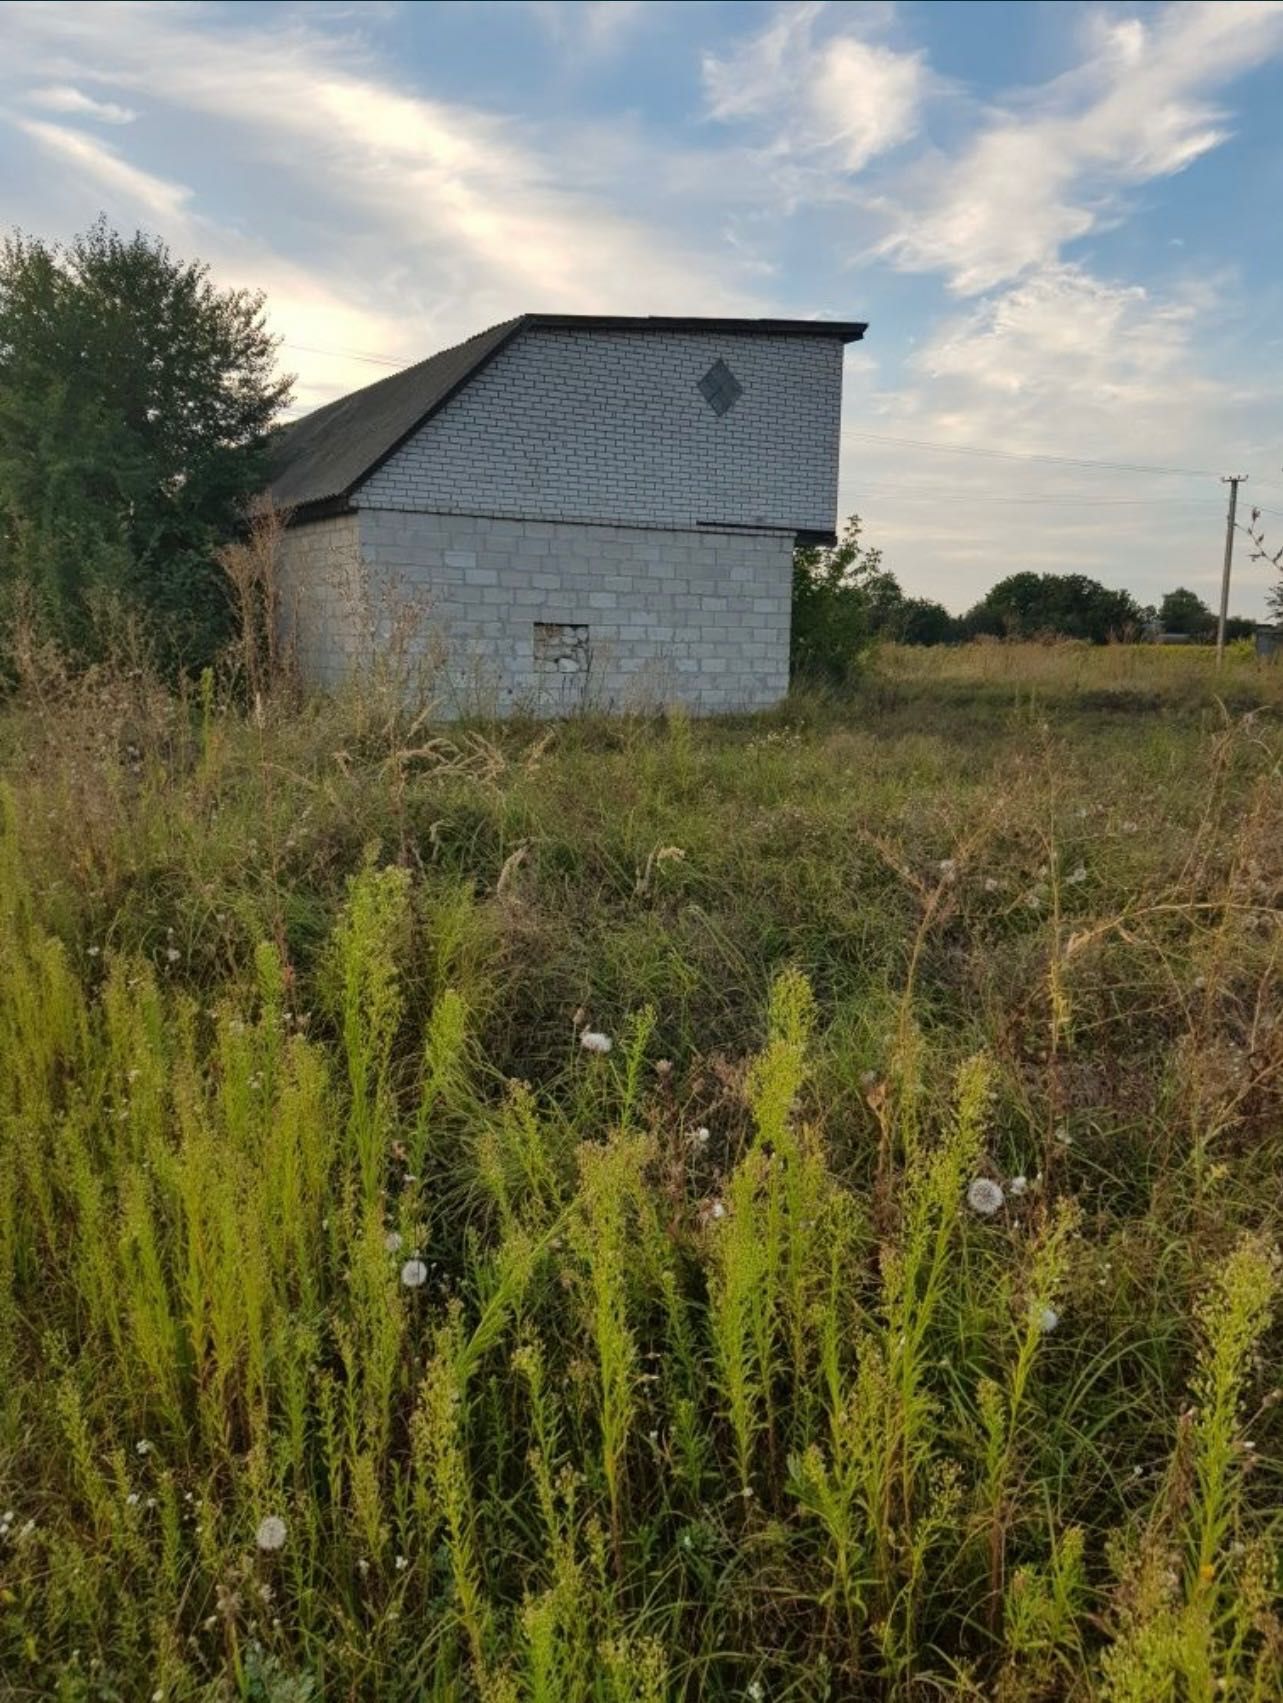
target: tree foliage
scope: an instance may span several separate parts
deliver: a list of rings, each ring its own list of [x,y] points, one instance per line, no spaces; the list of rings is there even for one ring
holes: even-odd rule
[[[211,656],[228,632],[229,610],[214,552],[264,478],[266,434],[288,394],[290,381],[274,375],[276,343],[266,330],[260,293],[215,288],[203,263],[176,260],[163,243],[139,233],[126,239],[100,221],[64,248],[14,233],[0,245],[0,589],[29,585],[61,637],[82,649],[89,645],[94,605],[104,598],[146,613],[170,663],[200,664]]]
[[[791,668],[794,677],[840,685],[851,678],[873,637],[871,611],[878,601],[888,596],[887,582],[896,583],[881,567],[881,550],[861,545],[861,518],[851,515],[836,546],[801,546],[794,551],[792,591]]]
[[[1082,639],[1098,644],[1137,636],[1142,626],[1142,610],[1128,592],[1110,589],[1082,574],[1062,575],[1022,571],[1002,579],[964,620],[968,634],[1018,638],[1032,638],[1047,635]]]
[[[862,523],[858,515],[849,516],[839,542],[833,547],[801,546],[794,553],[793,580],[792,670],[794,677],[840,684],[852,677],[864,652],[878,638],[925,645],[948,642],[958,636],[956,619],[940,604],[928,599],[905,597],[894,575],[882,565],[882,551],[861,543]]]
[[[1206,637],[1215,630],[1217,617],[1195,592],[1183,587],[1177,587],[1162,598],[1157,616],[1165,632],[1184,634],[1199,638]]]

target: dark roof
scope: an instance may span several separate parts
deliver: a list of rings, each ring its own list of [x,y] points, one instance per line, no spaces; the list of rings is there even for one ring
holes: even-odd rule
[[[272,448],[271,503],[299,518],[307,512],[343,507],[354,490],[525,328],[714,332],[727,335],[830,336],[849,343],[863,337],[864,323],[814,320],[538,314],[524,314],[479,333],[467,341],[324,406],[282,429]]]

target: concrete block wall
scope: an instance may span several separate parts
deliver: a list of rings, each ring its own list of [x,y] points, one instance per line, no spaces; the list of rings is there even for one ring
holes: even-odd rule
[[[831,530],[835,525],[843,345],[832,337],[534,328],[525,330],[359,489],[354,499],[361,508],[408,511],[448,511],[523,518],[674,527],[764,526],[789,530]],[[699,392],[699,381],[719,358],[731,369],[743,392],[728,412],[718,416]]]
[[[436,666],[436,694],[443,713],[498,712],[566,713],[582,707],[619,710],[681,702],[699,713],[767,707],[787,692],[792,539],[778,532],[690,532],[366,509],[360,513],[360,543],[367,583],[363,602],[388,629],[411,635],[409,650]],[[588,669],[564,675],[537,654],[535,624],[587,629]]]
[[[365,574],[361,554],[358,515],[346,514],[291,526],[283,536],[278,565],[283,636],[293,647],[303,679],[326,689],[338,685],[348,673],[361,646],[366,602]]]

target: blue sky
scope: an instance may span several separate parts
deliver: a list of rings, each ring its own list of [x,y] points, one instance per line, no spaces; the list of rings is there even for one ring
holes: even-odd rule
[[[264,288],[301,411],[521,310],[829,315],[870,320],[868,340],[848,353],[840,507],[858,511],[905,587],[962,608],[1015,568],[1088,572],[1150,600],[1180,582],[1215,600],[1223,541],[1223,472],[1246,472],[1270,530],[1283,534],[1283,3],[1222,1],[1211,5],[585,3],[0,5],[0,222],[63,238],[104,210],[113,223],[160,232],[179,253],[207,258],[221,281]],[[1259,614],[1272,575],[1239,551],[1234,607]],[[1072,464],[1077,459],[1189,470],[1163,475]]]

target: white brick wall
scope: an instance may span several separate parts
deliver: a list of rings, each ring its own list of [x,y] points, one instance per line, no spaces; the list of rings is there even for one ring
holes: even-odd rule
[[[843,345],[832,337],[535,328],[524,331],[385,464],[356,494],[357,506],[688,528],[704,524],[767,526],[796,530],[831,530],[835,524]],[[718,358],[725,360],[744,390],[728,414],[716,416],[696,386]]]
[[[443,713],[566,712],[582,706],[624,710],[680,701],[697,712],[763,708],[787,691],[792,538],[782,533],[689,532],[365,509],[359,516],[363,573],[353,580],[350,517],[297,526],[286,535],[287,580],[300,610],[299,649],[306,676],[318,685],[336,686],[348,672],[382,662],[409,668],[421,659]],[[588,626],[591,663],[587,677],[552,678],[534,659],[534,623]]]

